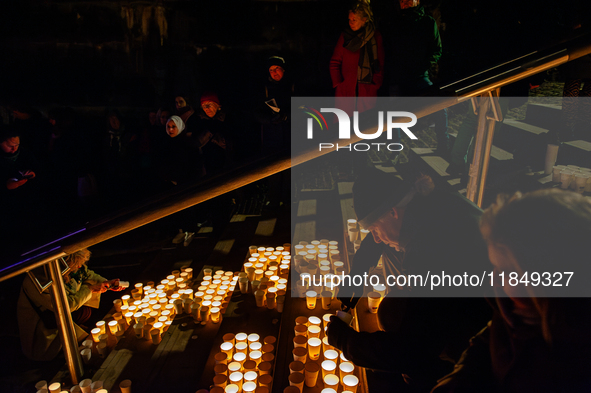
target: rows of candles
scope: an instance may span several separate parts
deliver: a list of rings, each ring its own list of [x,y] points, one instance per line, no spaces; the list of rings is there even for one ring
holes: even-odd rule
[[[243,264],[244,271],[239,274],[238,284],[242,293],[248,293],[250,284],[250,289],[253,293],[258,307],[266,307],[270,309],[277,308],[278,312],[282,312],[286,294],[291,262],[290,247],[289,243],[282,246],[275,247],[264,247],[250,246],[248,260]]]
[[[345,358],[339,350],[329,344],[325,333],[330,317],[334,314],[324,314],[322,319],[316,316],[300,316],[295,319],[293,346],[292,352],[294,361],[289,364],[290,372],[289,381],[291,386],[297,386],[300,392],[304,392],[304,385],[311,388],[317,385],[319,376],[324,386],[323,393],[336,393],[340,382],[344,391],[356,392],[359,380],[354,374],[355,366]],[[286,393],[290,391],[286,389]]]
[[[276,339],[273,335],[265,337],[261,343],[260,335],[255,333],[249,334],[240,332],[236,334],[228,333],[223,336],[223,342],[220,346],[220,352],[215,355],[215,376],[213,380],[214,387],[208,392],[212,393],[269,393],[273,382],[272,372],[273,368]]]
[[[233,272],[220,270],[213,273],[211,269],[204,269],[203,279],[196,290],[192,289],[193,281],[193,269],[189,267],[184,267],[180,270],[175,270],[157,285],[153,282],[135,284],[134,288],[131,292],[114,301],[115,314],[96,323],[96,327],[91,330],[92,339],[96,343],[99,355],[103,356],[106,350],[109,337],[114,337],[117,343],[122,337],[126,331],[131,325],[138,339],[149,339],[154,344],[160,344],[162,335],[166,332],[172,323],[175,316],[185,313],[191,315],[195,321],[203,324],[210,320],[217,324],[228,305],[238,278]]]
[[[316,305],[316,297],[322,298],[322,305],[325,310],[329,309],[330,305],[330,300],[336,296],[337,288],[330,285],[323,285],[331,282],[331,276],[346,273],[345,263],[343,261],[338,241],[324,239],[320,240],[313,240],[309,243],[305,241],[300,241],[298,245],[294,246],[294,263],[295,271],[299,272],[301,279],[296,281],[295,288],[299,297],[306,297],[313,301],[308,304],[308,307],[313,309]],[[309,276],[314,279],[305,278]]]

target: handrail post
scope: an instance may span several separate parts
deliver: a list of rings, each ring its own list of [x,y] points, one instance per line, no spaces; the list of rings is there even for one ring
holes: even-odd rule
[[[58,330],[61,338],[63,350],[68,366],[73,384],[78,384],[84,372],[82,361],[78,348],[77,336],[71,316],[70,308],[67,300],[67,296],[65,286],[62,277],[58,259],[51,261],[47,264],[52,282],[52,289],[51,296],[54,312],[57,322]]]
[[[489,165],[493,139],[495,123],[502,120],[502,115],[498,100],[499,88],[481,96],[473,101],[473,103],[478,103],[477,114],[478,112],[478,127],[475,142],[474,157],[469,172],[469,179],[466,197],[481,208],[483,199],[484,192]]]

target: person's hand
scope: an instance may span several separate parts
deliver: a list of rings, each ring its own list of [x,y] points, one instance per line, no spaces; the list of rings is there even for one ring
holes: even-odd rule
[[[341,287],[338,294],[337,298],[341,303],[341,309],[344,311],[348,311],[351,309],[355,308],[360,298],[358,297],[354,297],[355,293],[349,290],[350,288]]]
[[[338,317],[334,315],[330,317],[330,321],[327,326],[326,335],[327,335],[329,344],[341,350],[342,350],[345,343],[346,337],[353,329]]]
[[[119,281],[121,281],[117,278],[118,279],[113,279],[105,282],[104,284],[107,284],[109,289],[113,291],[121,291],[126,288],[124,288],[119,286]]]
[[[106,283],[101,283],[97,284],[89,285],[89,287],[92,293],[102,293],[106,292],[108,288],[105,284]]]

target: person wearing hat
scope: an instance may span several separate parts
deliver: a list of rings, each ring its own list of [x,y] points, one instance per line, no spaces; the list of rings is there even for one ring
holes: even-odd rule
[[[490,270],[486,246],[478,231],[478,221],[482,211],[478,207],[457,193],[436,190],[430,177],[422,176],[413,181],[403,180],[393,174],[370,168],[360,174],[353,187],[354,209],[361,227],[370,230],[353,260],[350,276],[361,275],[370,271],[382,256],[384,276],[393,276],[445,272],[451,274],[464,272]],[[373,333],[357,332],[338,318],[332,317],[327,332],[329,343],[343,351],[344,356],[358,366],[390,372],[389,380],[399,384],[409,383],[419,392],[434,386],[436,380],[453,368],[453,363],[440,360],[444,357],[455,361],[470,339],[490,318],[490,309],[483,299],[459,298],[425,298],[432,295],[428,287],[398,287],[391,285],[389,295],[383,299],[378,310],[378,322],[381,330]],[[339,286],[339,296],[344,310],[354,307],[365,288]],[[461,296],[465,288],[457,288],[452,296]]]
[[[290,140],[291,98],[294,92],[294,84],[292,78],[286,72],[287,67],[285,59],[279,56],[272,56],[267,59],[265,70],[266,76],[264,83],[264,97],[257,103],[258,107],[256,113],[257,120],[262,124],[261,146],[263,150],[286,148],[290,146]]]
[[[220,171],[228,163],[228,152],[227,154],[229,140],[228,136],[231,131],[226,112],[222,111],[222,107],[217,94],[213,92],[206,92],[202,95],[200,100],[202,111],[196,134],[199,146],[201,150],[207,175],[210,175]]]

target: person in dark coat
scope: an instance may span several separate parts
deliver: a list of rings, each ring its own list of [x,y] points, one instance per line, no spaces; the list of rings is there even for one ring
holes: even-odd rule
[[[349,12],[349,25],[339,37],[330,61],[330,72],[336,98],[335,103],[336,107],[350,113],[355,110],[363,111],[371,108],[375,105],[377,93],[383,82],[384,64],[384,52],[381,34],[376,30],[371,9],[368,3],[361,1],[356,3]],[[341,97],[358,97],[356,105],[351,107],[352,101],[339,99]]]
[[[545,189],[522,195],[518,193],[511,197],[502,196],[482,215],[481,230],[488,245],[490,260],[497,273],[504,272],[506,277],[518,271],[519,285],[511,285],[506,279],[503,286],[499,281],[494,289],[497,297],[490,300],[494,310],[493,319],[471,342],[453,372],[440,380],[433,393],[466,393],[470,392],[499,393],[535,392],[540,393],[571,392],[591,392],[591,302],[589,298],[569,298],[553,296],[567,296],[587,286],[589,268],[585,262],[591,252],[591,202],[580,194],[554,189]],[[556,272],[573,272],[571,287],[553,286],[557,281]],[[541,272],[550,272],[553,276],[546,280]],[[539,272],[540,280],[536,285],[534,272]],[[529,285],[525,284],[524,272],[528,273]]]
[[[188,95],[179,95],[175,97],[175,114],[180,117],[183,121],[185,125],[185,135],[191,137],[192,133],[196,130],[196,125],[199,121],[199,116],[195,114],[195,109],[192,104],[192,102]]]
[[[290,144],[291,98],[294,92],[294,82],[287,72],[287,66],[284,58],[277,56],[272,56],[267,59],[265,72],[266,76],[264,84],[264,95],[259,99],[263,102],[257,102],[256,115],[257,119],[262,125],[261,148],[268,153],[271,153],[279,149],[289,148]]]
[[[12,241],[20,241],[16,244],[22,244],[22,239],[18,238],[23,235],[30,236],[30,224],[39,222],[39,218],[46,215],[41,215],[45,210],[45,198],[43,198],[42,175],[38,179],[40,165],[31,151],[21,144],[20,133],[13,127],[7,127],[0,132],[0,204],[5,207],[2,218],[3,223],[0,227],[0,245],[4,244],[8,246]]]
[[[185,132],[185,124],[179,116],[173,116],[167,121],[166,128],[167,139],[163,140],[159,149],[158,171],[160,179],[169,185],[176,185],[198,180],[205,174],[199,148]]]
[[[207,175],[212,175],[220,171],[223,167],[229,163],[229,155],[231,136],[233,126],[226,112],[222,110],[219,98],[216,93],[210,92],[206,92],[201,97],[201,104],[202,112],[200,115],[200,120],[197,126],[197,130],[192,137],[196,139],[202,153],[204,165]]]
[[[427,88],[433,85],[429,73],[436,65],[442,55],[442,44],[436,21],[430,16],[426,14],[425,10],[418,0],[399,0],[401,10],[400,14],[392,20],[384,34],[384,44],[387,49],[387,74],[390,96],[421,96]],[[432,115],[435,125],[435,131],[437,138],[437,154],[447,158],[449,151],[449,138],[447,128],[447,110],[445,109]]]
[[[354,209],[362,227],[370,231],[355,255],[349,276],[362,275],[370,271],[382,256],[384,275],[393,276],[432,273],[444,271],[449,274],[477,271],[480,275],[488,266],[486,247],[478,232],[478,222],[481,212],[479,208],[459,194],[435,190],[431,178],[424,176],[415,181],[403,181],[391,174],[372,168],[359,175],[353,189]],[[461,298],[425,298],[433,295],[428,288],[416,286],[411,288],[407,286],[399,290],[395,287],[390,287],[390,294],[383,299],[378,310],[378,319],[381,330],[373,333],[355,331],[337,317],[332,317],[327,332],[329,343],[343,351],[344,356],[358,366],[388,372],[389,382],[401,388],[405,387],[401,374],[414,391],[428,391],[440,377],[453,368],[453,363],[441,359],[457,359],[467,342],[490,317],[490,309],[483,299]],[[338,295],[345,309],[355,306],[364,288],[340,286]]]

